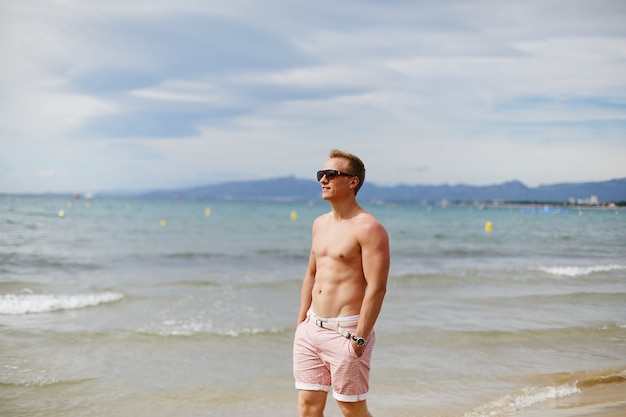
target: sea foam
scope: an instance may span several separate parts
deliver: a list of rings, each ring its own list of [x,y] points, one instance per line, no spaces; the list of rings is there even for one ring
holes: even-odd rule
[[[124,294],[113,292],[104,292],[102,293],[74,294],[10,294],[0,295],[0,314],[17,315],[22,314],[50,312],[60,310],[71,310],[94,306],[104,303],[108,303],[117,301],[123,298]]]
[[[554,275],[574,277],[587,275],[598,272],[605,272],[622,269],[626,269],[626,265],[599,265],[595,266],[560,266],[542,267],[538,267],[537,270],[550,274]]]
[[[574,384],[568,385],[541,387],[529,387],[525,388],[519,393],[515,395],[509,395],[500,399],[484,405],[468,413],[464,413],[464,417],[505,417],[517,415],[522,410],[545,401],[566,397],[582,391]]]

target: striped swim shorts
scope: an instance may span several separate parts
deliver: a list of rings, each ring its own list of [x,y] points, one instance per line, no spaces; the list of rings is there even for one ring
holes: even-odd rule
[[[320,318],[310,311],[306,319],[297,326],[294,339],[293,356],[293,370],[295,381],[295,387],[300,390],[321,391],[329,392],[331,385],[333,389],[333,397],[337,400],[345,402],[354,402],[366,400],[369,389],[369,380],[371,353],[375,342],[375,331],[370,332],[363,355],[358,357],[353,348],[351,341],[336,330],[319,327],[316,323]],[[325,321],[338,323],[358,321],[358,316],[329,319],[321,319]],[[353,332],[357,326],[341,326],[349,332]]]

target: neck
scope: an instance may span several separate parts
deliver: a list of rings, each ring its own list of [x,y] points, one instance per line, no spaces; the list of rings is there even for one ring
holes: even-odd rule
[[[332,201],[330,202],[332,209],[333,217],[337,220],[342,220],[347,219],[352,217],[362,209],[357,202],[355,197],[351,199],[345,199],[341,201]]]

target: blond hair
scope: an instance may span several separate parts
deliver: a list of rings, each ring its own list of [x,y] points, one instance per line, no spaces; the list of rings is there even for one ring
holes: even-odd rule
[[[363,184],[365,179],[365,172],[366,172],[364,164],[361,159],[357,156],[351,153],[342,150],[336,149],[332,149],[329,154],[329,158],[343,158],[347,160],[350,172],[349,173],[357,177],[360,180],[355,189],[355,196]]]

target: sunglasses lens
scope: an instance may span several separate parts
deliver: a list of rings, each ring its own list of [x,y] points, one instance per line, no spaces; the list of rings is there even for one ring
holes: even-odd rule
[[[339,173],[338,171],[334,170],[323,170],[317,172],[317,180],[320,181],[325,175],[327,180],[333,180]]]

